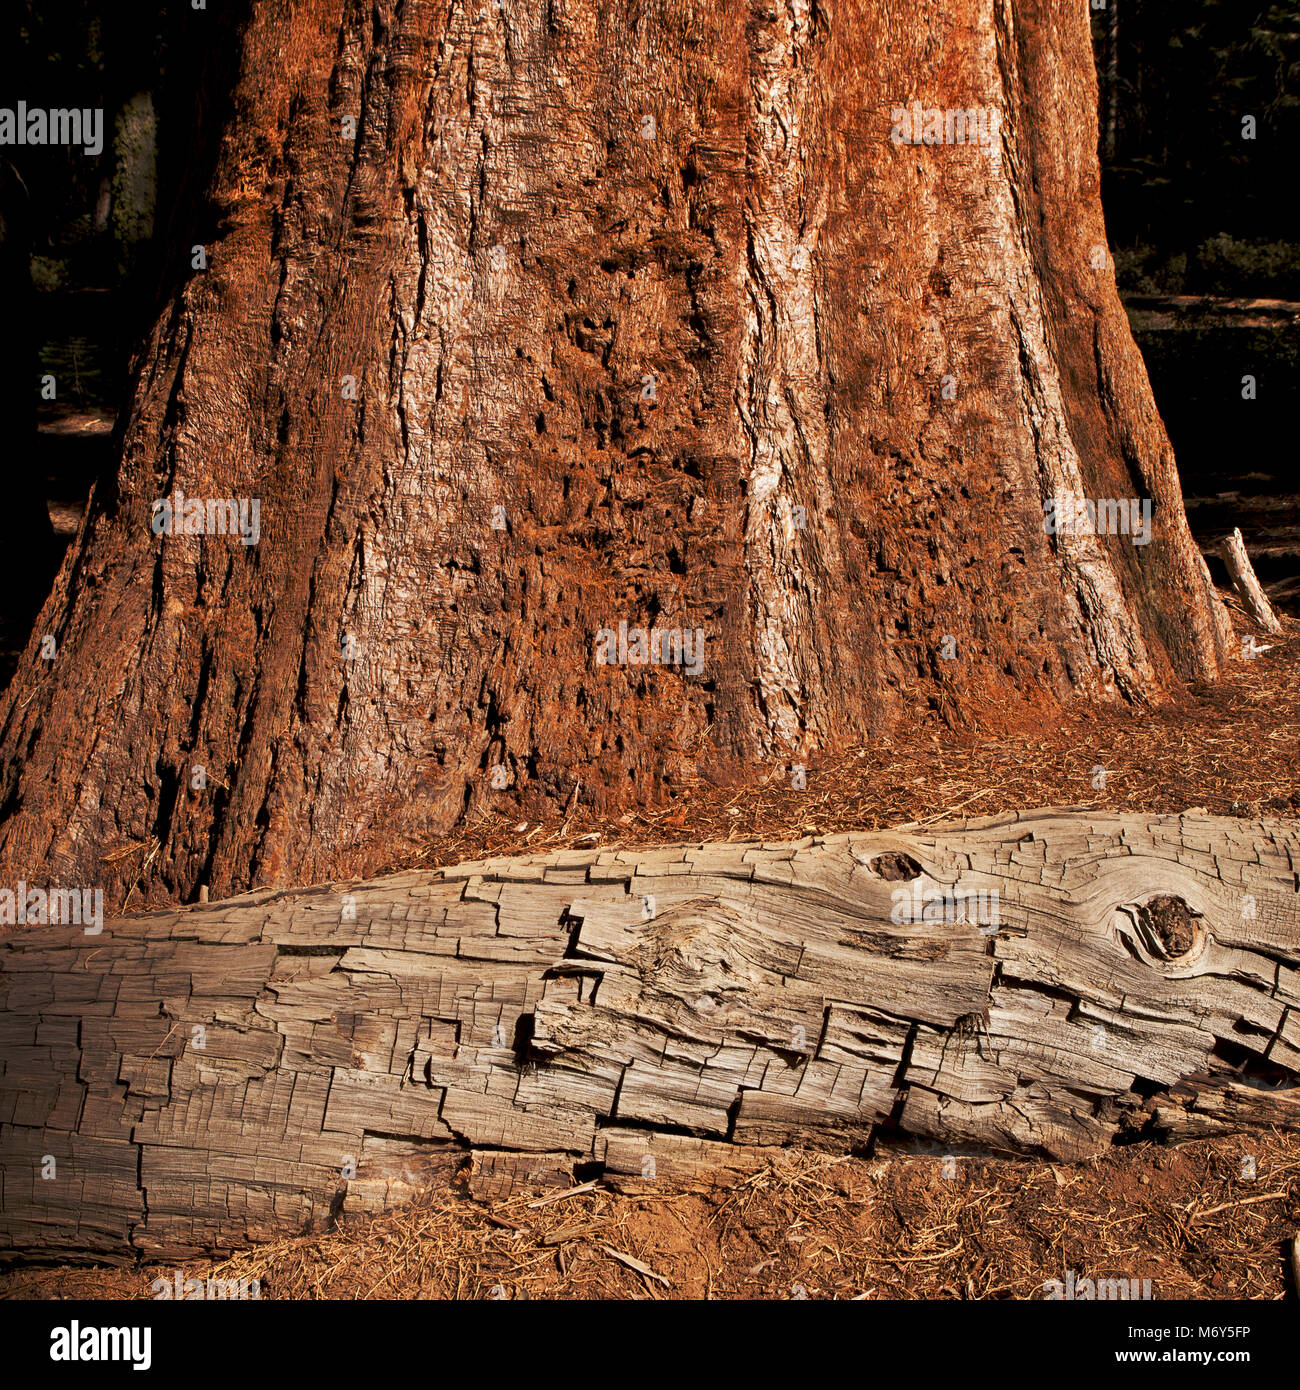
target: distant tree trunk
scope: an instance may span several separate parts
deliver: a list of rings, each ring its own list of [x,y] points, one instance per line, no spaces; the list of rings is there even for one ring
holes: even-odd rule
[[[1118,14],[1119,0],[1108,0],[1107,31],[1105,50],[1106,68],[1105,99],[1104,150],[1108,163],[1116,158],[1118,146],[1119,98],[1119,19]]]
[[[7,413],[4,482],[7,527],[4,545],[0,549],[0,634],[18,646],[49,589],[57,564],[56,542],[45,498],[44,477],[35,464],[37,409],[41,382],[39,357],[28,335],[8,330],[0,338],[0,370],[9,392],[10,405]],[[31,270],[32,243],[30,225],[29,191],[17,167],[8,159],[0,156],[0,297],[11,325],[30,321],[34,297]]]
[[[1113,284],[1098,196],[1097,95],[1086,8],[1075,0],[953,0],[941,7],[868,3],[721,6],[696,0],[499,0],[477,7],[272,1],[250,8],[231,119],[210,193],[220,234],[154,328],[138,373],[115,487],[104,489],[37,625],[59,639],[53,664],[30,645],[3,707],[1,875],[178,895],[366,872],[493,802],[534,810],[546,799],[607,810],[667,796],[691,780],[813,757],[912,717],[990,724],[1085,698],[1157,699],[1179,680],[1215,677],[1229,630],[1186,524],[1172,455]],[[1153,500],[1152,538],[1047,534],[1043,502],[1061,496]],[[188,499],[258,499],[261,539],[152,533],[153,502],[179,491]],[[703,666],[599,664],[602,628],[702,630]],[[896,143],[900,110],[913,104],[974,117],[935,125],[951,143]],[[993,112],[989,144],[959,141],[986,109]]]

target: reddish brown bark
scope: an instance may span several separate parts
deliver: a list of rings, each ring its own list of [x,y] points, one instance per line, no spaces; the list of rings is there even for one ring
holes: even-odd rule
[[[950,724],[1043,710],[1073,698],[1158,699],[1182,678],[1212,679],[1226,650],[1226,624],[1186,525],[1172,455],[1114,288],[1098,195],[1096,88],[1085,8],[1072,0],[718,6],[690,0],[496,0],[480,6],[270,2],[251,8],[232,117],[211,192],[222,230],[155,328],[141,360],[115,492],[97,496],[3,705],[1,878],[128,885],[179,894],[365,873],[492,801],[578,798],[603,809],[655,799],[688,781],[819,754],[930,710]],[[260,499],[261,541],[152,534],[151,503],[179,487],[187,497]],[[1153,541],[1045,535],[1044,498],[1153,498]],[[704,669],[597,665],[597,631],[619,624],[705,631]],[[991,146],[894,144],[895,109],[996,109],[1001,132]],[[41,634],[59,639],[54,662],[40,658]]]

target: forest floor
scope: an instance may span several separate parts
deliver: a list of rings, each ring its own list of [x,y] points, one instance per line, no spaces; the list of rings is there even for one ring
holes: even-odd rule
[[[1052,1279],[1150,1279],[1153,1299],[1273,1299],[1297,1295],[1286,1252],[1300,1225],[1300,1135],[1259,1132],[1168,1147],[1143,1141],[1076,1165],[945,1152],[937,1146],[882,1144],[861,1157],[789,1152],[729,1190],[615,1193],[600,1188],[483,1203],[467,1196],[463,1173],[429,1188],[414,1205],[320,1234],[289,1239],[220,1261],[187,1261],[185,1278],[258,1279],[262,1298],[1036,1298]],[[1300,621],[1287,618],[1284,639],[1256,638],[1268,651],[1236,663],[1227,678],[1153,709],[1084,708],[1019,735],[872,744],[810,769],[809,789],[797,792],[776,780],[742,788],[693,787],[686,805],[604,822],[582,815],[523,827],[500,819],[469,828],[419,861],[429,867],[463,858],[568,845],[795,837],[1047,805],[1176,812],[1198,806],[1220,816],[1300,816]],[[89,1268],[19,1266],[0,1274],[0,1298],[150,1298],[154,1279],[174,1280],[173,1267]]]
[[[732,1189],[630,1195],[597,1189],[484,1203],[471,1200],[456,1182],[429,1190],[411,1206],[322,1234],[288,1239],[221,1261],[185,1261],[184,1279],[258,1280],[262,1299],[669,1298],[1040,1299],[1049,1280],[1150,1279],[1152,1299],[1277,1299],[1288,1295],[1287,1248],[1300,1220],[1300,1139],[1257,1134],[1164,1147],[1142,1142],[1075,1165],[883,1150],[868,1158],[788,1151]],[[175,1285],[172,1265],[114,1269],[18,1267],[0,1277],[0,1298],[152,1298],[155,1279]]]

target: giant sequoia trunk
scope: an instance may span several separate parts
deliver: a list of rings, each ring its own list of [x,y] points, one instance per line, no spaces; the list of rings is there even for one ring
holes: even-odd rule
[[[593,1174],[661,1188],[745,1169],[773,1145],[811,1144],[845,1152],[890,1129],[957,1144],[1083,1158],[1126,1136],[1218,1134],[1250,1126],[1300,1127],[1300,837],[1296,823],[1036,811],[913,832],[496,859],[343,887],[272,893],[119,922],[94,935],[66,927],[21,932],[0,941],[0,1192],[0,1251],[174,1255],[295,1233],[338,1212],[376,1210],[410,1193],[431,1170],[471,1158],[470,1188],[484,1195]]]
[[[1226,652],[1226,623],[1188,532],[1171,453],[1114,288],[1098,194],[1096,89],[1085,6],[1077,0],[850,0],[782,5],[682,0],[497,0],[484,4],[269,0],[248,8],[231,119],[209,197],[218,217],[205,254],[147,340],[126,419],[117,487],[101,492],[44,610],[3,709],[1,879],[144,886],[178,895],[362,873],[494,801],[575,800],[603,810],[667,795],[689,780],[817,756],[924,711],[951,724],[1085,698],[1157,699],[1179,679],[1213,677]],[[1152,500],[1151,539],[1046,531],[1044,501],[1057,497]],[[154,534],[154,501],[180,496],[201,501],[206,534]],[[638,629],[703,635],[680,659],[638,665]],[[259,501],[258,543],[215,533],[222,499]]]

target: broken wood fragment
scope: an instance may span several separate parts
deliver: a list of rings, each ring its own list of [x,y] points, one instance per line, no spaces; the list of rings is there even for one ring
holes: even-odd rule
[[[1219,543],[1219,552],[1225,563],[1231,580],[1249,615],[1266,631],[1279,636],[1283,629],[1256,576],[1239,529],[1235,529]]]

